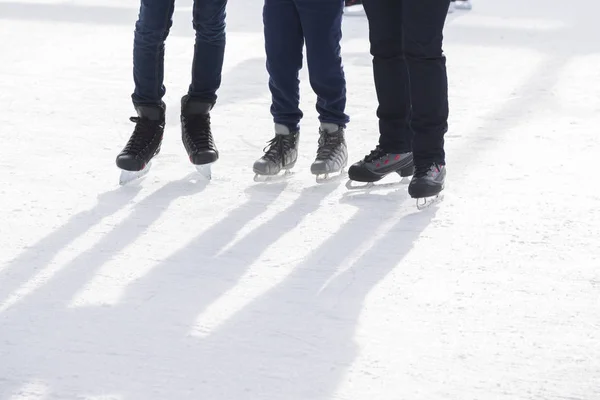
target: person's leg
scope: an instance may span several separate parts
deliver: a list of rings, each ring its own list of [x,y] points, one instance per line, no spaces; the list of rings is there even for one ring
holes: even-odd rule
[[[411,127],[414,131],[413,152],[415,171],[408,190],[412,198],[425,198],[438,195],[444,188],[446,172],[445,165],[444,136],[448,129],[448,82],[446,68],[446,60],[442,50],[443,32],[449,0],[404,0],[404,52],[409,71],[412,106]]]
[[[133,59],[133,75],[135,87],[131,97],[138,116],[130,118],[136,125],[134,130],[125,146],[117,156],[116,161],[117,166],[122,170],[121,180],[122,184],[137,178],[146,173],[154,156],[160,152],[165,124],[165,105],[162,99],[165,95],[164,78],[164,44],[172,24],[172,18],[174,7],[174,0],[141,0],[139,16],[135,25]]]
[[[162,104],[162,99],[165,93],[164,80],[164,68],[165,42],[172,24],[172,17],[174,9],[174,0],[142,0],[138,19],[135,25],[133,59],[133,73],[135,88],[132,98],[134,105],[158,106]]]
[[[346,81],[342,64],[341,49],[342,30],[343,0],[295,0],[298,10],[306,43],[307,59],[311,87],[317,96],[316,109],[319,115],[320,127],[320,135],[316,157],[311,167],[311,172],[318,177],[319,183],[323,177],[328,178],[330,174],[339,172],[346,166],[348,154],[344,135],[346,125],[349,121],[349,116],[345,113],[346,103]]]
[[[225,24],[227,0],[195,0],[193,8],[193,26],[196,33],[195,39],[194,56],[192,68],[192,78],[188,93],[190,99],[199,102],[207,103],[212,105],[216,102],[218,89],[220,88],[226,40]]]
[[[348,173],[350,180],[362,182],[376,182],[391,173],[397,173],[404,177],[410,176],[413,172],[412,141],[412,133],[409,127],[411,105],[410,101],[408,72],[403,53],[403,0],[364,0],[364,7],[369,23],[369,36],[373,61],[373,68],[376,92],[379,104],[377,111],[380,135],[379,144],[370,154],[349,168]]]
[[[446,69],[446,60],[442,50],[443,31],[449,0],[403,0],[404,6],[404,56],[408,67],[412,108],[411,127],[415,134],[413,142],[413,152],[416,164],[434,162],[445,164],[444,141],[444,135],[448,128],[448,83]]]
[[[269,143],[263,156],[254,163],[253,171],[258,175],[265,176],[278,174],[282,169],[287,170],[292,168],[295,164],[297,159],[299,143],[299,124],[303,116],[302,112],[299,108],[300,95],[299,82],[299,72],[302,67],[304,38],[298,10],[293,0],[264,0],[263,17],[266,58],[266,66],[269,77],[269,87],[272,98],[272,103],[270,109],[275,125],[275,136]]]
[[[412,151],[412,133],[409,127],[409,122],[411,105],[410,101],[408,72],[403,53],[403,0],[364,0],[364,7],[369,23],[370,50],[373,57],[373,69],[375,86],[379,105],[377,111],[377,115],[379,119],[380,145],[385,151],[392,153],[403,153]]]
[[[316,108],[319,114],[319,120],[323,123],[331,123],[344,127],[349,121],[349,117],[345,114],[346,100],[346,82],[342,62],[341,51],[343,4],[342,0],[295,0],[298,10],[306,43],[307,59],[311,86],[318,97]]]
[[[300,92],[299,87],[299,72],[302,67],[303,57],[304,36],[297,9],[293,0],[265,0],[263,12],[264,33],[266,57],[266,66],[269,77],[269,87],[272,97],[271,113],[275,123],[284,125],[292,130],[296,130],[303,115],[299,107]]]
[[[218,160],[219,153],[212,135],[210,119],[210,112],[217,99],[217,92],[221,84],[221,79],[226,39],[225,30],[226,4],[228,0],[194,0],[193,11],[193,26],[196,33],[192,69],[192,77],[188,92],[181,100],[181,121],[182,141],[188,155],[190,162],[197,166],[200,172],[210,179],[211,174],[209,166]]]

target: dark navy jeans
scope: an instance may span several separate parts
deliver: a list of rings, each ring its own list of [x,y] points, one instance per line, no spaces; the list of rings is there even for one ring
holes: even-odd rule
[[[151,105],[160,104],[165,93],[164,80],[164,69],[165,41],[171,28],[175,0],[141,0],[139,17],[135,27],[133,62],[133,72],[135,88],[132,98],[134,105]],[[195,0],[193,8],[193,26],[196,32],[194,55],[192,67],[192,79],[188,93],[191,97],[205,102],[214,104],[217,97],[216,93],[220,86],[225,44],[225,12],[227,0]]]
[[[345,113],[346,99],[346,83],[342,63],[340,42],[342,35],[341,29],[344,0],[265,0],[263,14],[265,45],[269,78],[269,86],[272,96],[271,112],[275,122],[285,125],[293,129],[297,127],[303,115],[299,107],[299,74],[303,61],[303,47],[306,43],[308,70],[311,87],[317,95],[316,107],[321,122],[329,122],[344,126],[350,121]]]
[[[445,57],[442,50],[443,31],[450,0],[364,0],[363,4],[369,23],[369,35],[376,91],[379,103],[377,114],[379,119],[380,145],[389,152],[398,153],[413,150],[416,163],[436,162],[445,164],[444,136],[448,128],[448,86]]]

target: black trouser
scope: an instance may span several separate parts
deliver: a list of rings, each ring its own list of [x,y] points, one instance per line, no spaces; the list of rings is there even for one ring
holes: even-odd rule
[[[364,0],[363,5],[369,21],[371,52],[373,56],[373,69],[379,106],[377,112],[379,120],[380,146],[389,152],[396,153],[413,151],[416,164],[434,162],[445,164],[444,135],[448,128],[448,87],[446,71],[446,61],[442,51],[443,29],[449,6],[450,0]]]

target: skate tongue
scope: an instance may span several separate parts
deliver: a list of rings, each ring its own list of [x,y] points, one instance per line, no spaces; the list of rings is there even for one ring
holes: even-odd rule
[[[292,133],[291,129],[288,127],[282,124],[276,123],[274,128],[276,136],[277,135],[288,135]]]
[[[136,109],[139,117],[144,118],[155,121],[160,121],[163,117],[163,110],[158,106],[137,106]]]
[[[340,129],[339,125],[332,123],[321,123],[320,125],[320,129],[322,132],[329,133],[333,133],[339,130]]]

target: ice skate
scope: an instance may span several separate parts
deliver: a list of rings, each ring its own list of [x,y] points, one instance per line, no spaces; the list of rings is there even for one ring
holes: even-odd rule
[[[374,187],[374,183],[379,181],[391,173],[397,173],[400,177],[405,178],[410,176],[414,173],[413,156],[411,152],[399,153],[389,153],[377,146],[373,151],[362,160],[354,164],[349,168],[348,173],[349,180],[346,185],[349,190],[364,189],[370,189]],[[404,183],[403,179],[398,182],[376,185],[385,187],[394,186]],[[354,185],[353,182],[360,182],[365,183],[362,185]]]
[[[264,150],[264,155],[254,163],[253,170],[255,174],[254,180],[257,182],[270,182],[279,181],[288,177],[292,174],[291,170],[295,165],[298,156],[299,136],[299,131],[292,131],[287,127],[277,123],[274,128],[276,133],[274,138],[270,140]]]
[[[344,135],[345,135],[344,128],[335,124],[327,123],[322,123],[320,129],[320,137],[318,143],[318,147],[316,159],[311,166],[311,173],[316,176],[316,183],[323,183],[331,181],[341,177],[347,164],[348,156],[347,147]]]
[[[117,167],[121,169],[119,184],[124,185],[141,178],[148,174],[152,164],[151,161],[160,151],[165,125],[165,104],[157,106],[136,106],[137,116],[129,119],[136,124],[134,131],[126,145],[116,158]]]
[[[409,185],[408,190],[409,195],[417,200],[417,209],[422,210],[440,202],[444,198],[442,193],[445,183],[446,170],[445,166],[435,163],[431,163],[429,164],[417,165],[414,175]]]
[[[219,154],[212,135],[210,121],[210,111],[212,108],[212,104],[193,99],[188,96],[183,96],[181,103],[181,119],[182,141],[189,157],[190,162],[195,165],[197,172],[203,177],[209,181],[212,177],[212,165],[219,159]]]

